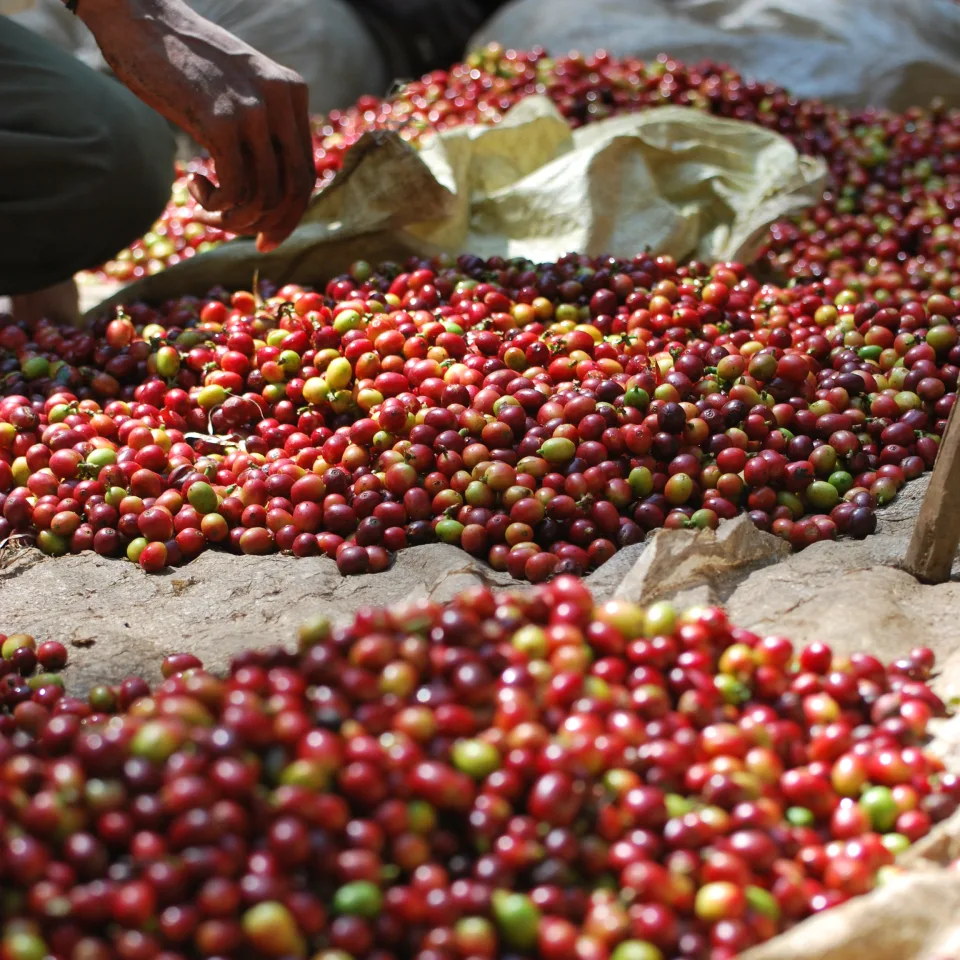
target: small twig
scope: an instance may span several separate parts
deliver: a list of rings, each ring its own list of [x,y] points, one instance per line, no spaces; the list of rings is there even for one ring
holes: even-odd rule
[[[36,536],[32,533],[28,532],[12,533],[7,537],[0,541],[0,551],[11,541],[22,540],[32,543],[36,541]]]

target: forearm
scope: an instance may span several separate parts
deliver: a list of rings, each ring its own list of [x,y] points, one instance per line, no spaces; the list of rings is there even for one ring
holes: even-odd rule
[[[194,183],[198,199],[221,228],[256,235],[264,250],[286,238],[302,216],[315,181],[306,86],[299,76],[267,58],[225,30],[198,15],[181,0],[77,0],[76,13],[92,33],[104,57],[118,79],[138,97],[211,151],[220,185],[199,177]]]
[[[166,19],[176,15],[176,8],[185,6],[180,0],[73,0],[76,14],[86,25],[94,33],[107,27],[110,23],[119,24],[143,17]]]
[[[91,31],[100,44],[114,47],[114,41],[121,44],[131,26],[139,22],[152,24],[158,32],[181,38],[184,43],[190,45],[191,40],[206,41],[214,32],[219,46],[227,52],[240,52],[246,49],[245,44],[193,11],[183,0],[78,0],[76,10],[77,15]]]
[[[181,0],[78,0],[77,15],[91,31],[107,63],[122,82],[142,100],[202,142],[203,118],[207,105],[214,103],[227,84],[222,65],[226,59],[238,67],[256,53],[233,35],[200,16]]]

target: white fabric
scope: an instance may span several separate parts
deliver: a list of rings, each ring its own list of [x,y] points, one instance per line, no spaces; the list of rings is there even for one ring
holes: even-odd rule
[[[705,59],[727,63],[750,78],[778,84],[800,98],[817,98],[851,107],[874,105],[900,110],[909,105],[925,105],[938,94],[952,105],[960,104],[960,4],[953,0],[590,0],[514,0],[498,12],[473,38],[472,47],[493,41],[521,50],[540,45],[556,56],[575,50],[588,53],[603,47],[613,55],[649,59],[662,52],[689,63]]]
[[[355,11],[342,0],[189,0],[184,0],[196,12],[234,34],[272,59],[298,72],[309,85],[311,112],[324,113],[335,107],[347,107],[363,94],[385,95],[391,82],[382,63],[379,49]],[[15,11],[6,7],[27,4],[31,7],[13,17],[21,25],[76,56],[94,69],[105,70],[106,66],[93,37],[82,22],[67,10],[62,0],[0,0],[0,12],[12,15]]]
[[[30,8],[34,5],[34,0],[0,0],[0,15],[15,16]]]
[[[70,53],[92,68],[101,71],[106,70],[106,65],[92,35],[80,19],[69,11],[62,0],[0,0],[0,5],[9,4],[22,7],[19,12],[1,11],[8,14],[21,26],[32,31],[65,51]]]
[[[343,0],[185,0],[197,13],[229,31],[277,62],[300,73],[310,89],[311,112],[320,113],[350,105],[362,94],[386,95],[390,81],[382,64],[379,49],[358,14]]]
[[[602,46],[617,55],[654,56],[662,51],[691,62],[706,57],[728,63],[752,77],[780,84],[799,97],[818,97],[848,106],[883,105],[896,109],[940,95],[953,104],[960,103],[960,4],[953,0],[591,0],[514,0],[477,33],[475,42],[495,40],[524,50],[540,44],[556,55],[575,48],[588,53]],[[300,72],[310,87],[313,112],[351,104],[361,93],[385,94],[390,84],[375,44],[352,9],[342,0],[186,0],[196,11],[231,31],[272,58]],[[99,70],[105,66],[90,32],[57,0],[0,0],[0,11]]]

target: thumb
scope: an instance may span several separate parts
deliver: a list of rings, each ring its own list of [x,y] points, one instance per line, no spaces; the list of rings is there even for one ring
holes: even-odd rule
[[[194,173],[189,177],[187,185],[188,191],[192,197],[198,204],[206,209],[210,209],[210,203],[217,189],[208,177]]]

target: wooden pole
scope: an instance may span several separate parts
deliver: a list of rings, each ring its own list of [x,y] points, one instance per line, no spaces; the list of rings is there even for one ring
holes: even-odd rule
[[[948,581],[960,542],[960,427],[955,404],[951,411],[941,442],[929,485],[922,504],[903,566],[905,570],[923,582],[936,584]]]

